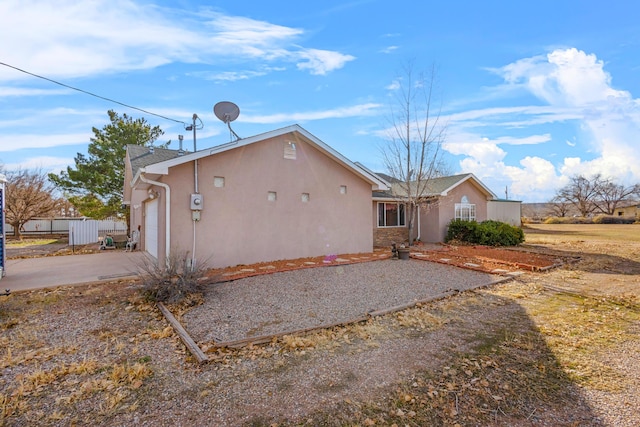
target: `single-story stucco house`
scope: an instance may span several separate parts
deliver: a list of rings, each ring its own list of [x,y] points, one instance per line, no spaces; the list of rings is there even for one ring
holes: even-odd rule
[[[375,174],[360,164],[352,162],[298,125],[287,127],[222,145],[193,152],[131,145],[126,148],[124,202],[130,206],[131,230],[141,229],[140,247],[163,264],[172,253],[184,254],[188,259],[203,260],[211,268],[314,256],[370,252],[375,247],[408,240],[402,201],[394,191],[393,179],[383,174]],[[439,242],[444,239],[447,225],[453,218],[484,220],[488,218],[488,202],[496,199],[494,194],[471,173],[434,179],[430,184],[431,205],[421,207],[416,234],[424,242]]]
[[[424,201],[418,206],[411,237],[412,241],[419,240],[423,242],[442,242],[446,236],[448,225],[453,219],[474,220],[479,222],[490,219],[509,223],[516,226],[521,226],[521,202],[517,201],[497,199],[494,193],[472,173],[440,177],[429,179],[423,195]],[[373,191],[374,246],[385,246],[394,243],[409,243],[407,214],[402,202],[406,192],[399,181],[385,174],[378,173],[388,184],[389,190]]]
[[[131,229],[141,226],[141,247],[161,263],[173,252],[188,253],[188,258],[206,261],[208,266],[215,267],[343,253],[372,252],[373,240],[370,221],[372,191],[381,191],[387,188],[384,181],[349,160],[298,125],[288,127],[191,153],[130,145],[126,152],[124,200],[130,205]]]

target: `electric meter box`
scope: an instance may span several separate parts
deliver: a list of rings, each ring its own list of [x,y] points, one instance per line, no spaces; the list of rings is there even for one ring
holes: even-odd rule
[[[203,198],[201,194],[191,194],[190,201],[190,209],[193,210],[202,210],[203,204]]]

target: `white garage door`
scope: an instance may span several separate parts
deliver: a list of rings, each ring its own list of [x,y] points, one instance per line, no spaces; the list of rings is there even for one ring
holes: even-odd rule
[[[145,203],[145,250],[151,255],[156,258],[158,257],[158,199],[154,200],[151,200]]]

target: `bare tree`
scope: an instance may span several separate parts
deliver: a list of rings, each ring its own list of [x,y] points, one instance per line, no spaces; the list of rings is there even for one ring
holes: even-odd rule
[[[611,179],[604,179],[599,173],[589,178],[581,175],[572,177],[570,183],[558,191],[551,203],[560,202],[572,204],[580,213],[584,217],[597,211],[608,215],[612,215],[619,204],[624,202],[631,201],[640,196],[640,183],[627,187],[615,182]]]
[[[599,187],[602,182],[601,175],[598,174],[589,179],[581,175],[572,177],[569,184],[559,190],[555,198],[572,204],[579,212],[581,216],[586,217],[596,210],[595,200],[597,196]]]
[[[432,66],[430,72],[414,76],[413,63],[409,62],[403,66],[402,73],[399,77],[395,102],[392,106],[388,139],[382,149],[382,158],[389,175],[397,180],[392,188],[394,199],[405,204],[406,223],[408,230],[408,241],[411,246],[414,235],[413,226],[415,222],[418,206],[423,205],[430,201],[429,180],[444,174],[448,168],[442,158],[442,144],[445,138],[446,127],[441,119],[441,105],[434,107],[436,96],[436,82],[435,65]]]
[[[632,201],[638,197],[640,197],[640,184],[636,184],[631,186],[625,187],[624,185],[613,182],[611,179],[606,179],[601,182],[596,191],[597,195],[594,204],[597,210],[608,215],[613,215],[619,204]]]
[[[21,233],[22,227],[27,221],[36,217],[50,215],[55,209],[57,205],[57,201],[52,197],[53,186],[47,179],[46,174],[39,170],[32,171],[19,169],[17,170],[4,172],[7,179],[6,189],[5,210],[6,222],[14,228],[17,237],[21,239],[22,237]]]
[[[560,217],[566,217],[569,212],[572,203],[564,199],[557,195],[550,201],[550,210],[552,215]]]

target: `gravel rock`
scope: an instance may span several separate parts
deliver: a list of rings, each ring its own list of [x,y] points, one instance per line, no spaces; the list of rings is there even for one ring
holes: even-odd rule
[[[487,285],[503,279],[499,276],[423,261],[384,260],[372,262],[307,269],[256,276],[230,282],[211,285],[205,293],[205,303],[191,310],[182,317],[183,324],[195,340],[201,342],[224,342],[333,324],[365,316],[370,312],[430,299],[447,291],[457,290],[461,291]]]

